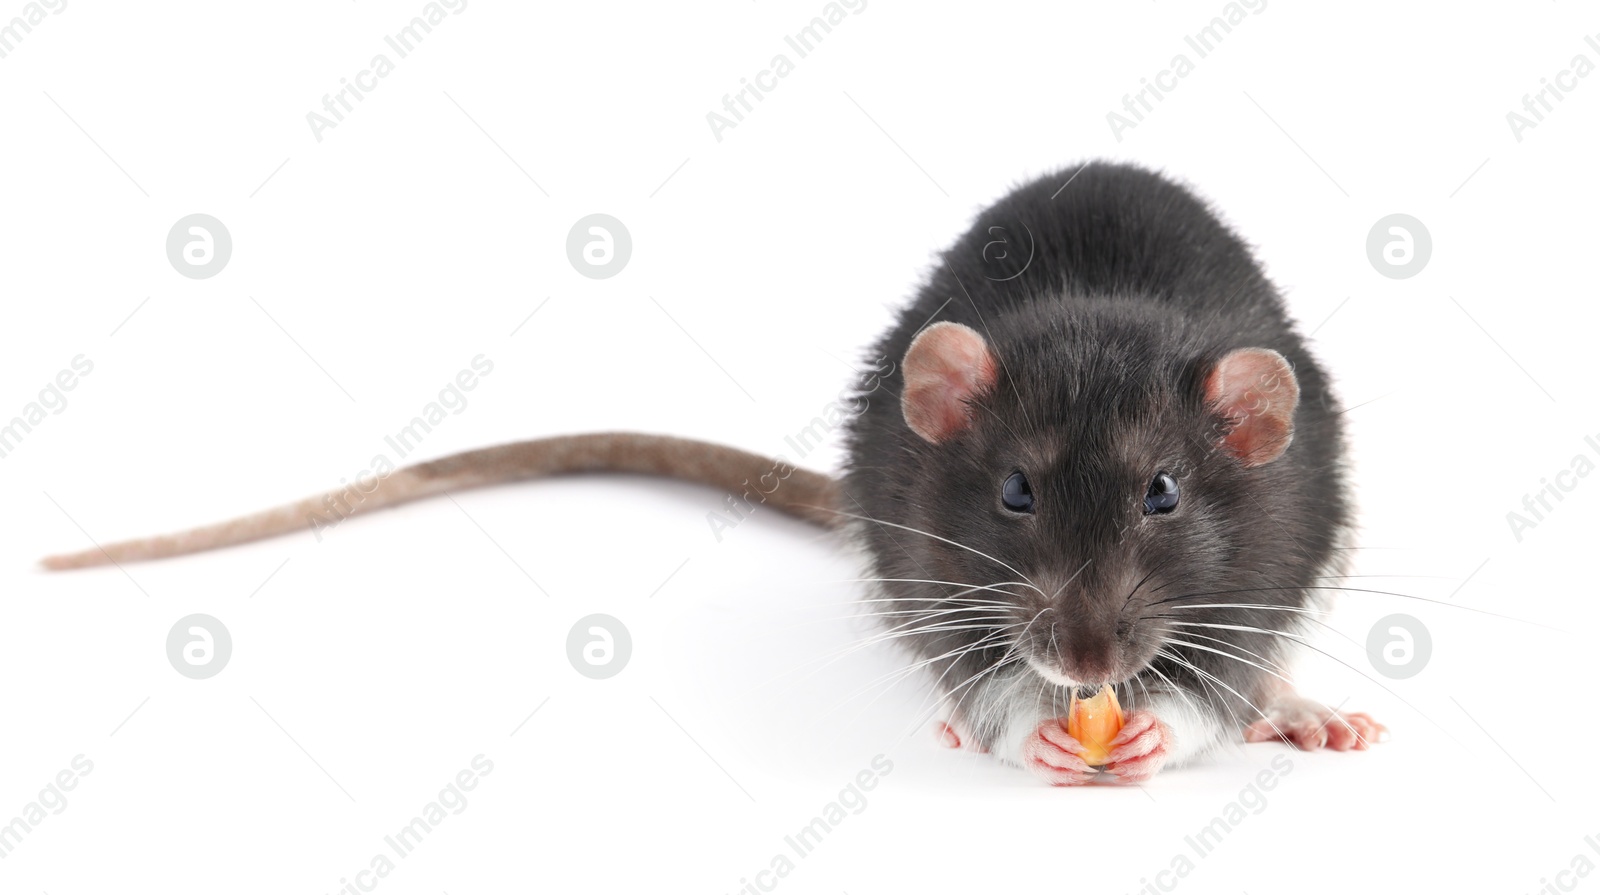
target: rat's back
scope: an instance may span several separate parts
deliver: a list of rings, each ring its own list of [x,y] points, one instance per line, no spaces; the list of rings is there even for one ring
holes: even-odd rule
[[[1128,165],[1092,161],[1021,185],[980,214],[972,227],[946,252],[915,300],[903,311],[894,330],[877,346],[877,356],[895,359],[903,356],[917,330],[931,320],[949,320],[982,330],[989,319],[1032,302],[1110,298],[1160,303],[1203,326],[1236,336],[1240,343],[1277,348],[1293,361],[1305,359],[1277,293],[1241,239],[1195,193],[1158,173]]]

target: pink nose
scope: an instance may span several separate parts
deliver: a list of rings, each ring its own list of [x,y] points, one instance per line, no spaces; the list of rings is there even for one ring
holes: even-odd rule
[[[1087,684],[1108,683],[1115,679],[1120,664],[1118,644],[1110,633],[1094,630],[1094,626],[1078,625],[1069,630],[1058,628],[1056,641],[1059,645],[1059,662],[1065,674],[1073,679]]]

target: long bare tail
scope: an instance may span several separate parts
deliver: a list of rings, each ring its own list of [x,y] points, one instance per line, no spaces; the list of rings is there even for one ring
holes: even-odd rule
[[[735,448],[688,439],[632,433],[597,433],[537,439],[470,451],[398,469],[384,477],[360,481],[345,488],[239,518],[176,533],[108,544],[79,552],[48,557],[40,561],[47,570],[63,570],[184,555],[259,540],[322,524],[452,491],[562,474],[589,472],[621,472],[657,475],[700,483],[728,491],[741,500],[760,501],[823,527],[835,527],[841,518],[836,512],[836,482],[826,474],[806,470]]]

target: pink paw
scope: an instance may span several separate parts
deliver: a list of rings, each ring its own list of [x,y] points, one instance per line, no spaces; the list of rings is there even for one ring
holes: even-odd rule
[[[1388,730],[1365,713],[1341,713],[1313,701],[1297,697],[1269,705],[1265,711],[1266,717],[1251,724],[1243,731],[1246,742],[1261,742],[1281,740],[1303,750],[1313,750],[1325,747],[1337,751],[1364,750]]]
[[[953,749],[961,749],[964,745],[972,751],[980,753],[987,753],[988,749],[975,739],[962,734],[958,728],[947,722],[935,722],[933,729],[935,735],[940,745]]]
[[[954,749],[959,749],[962,744],[962,740],[955,728],[945,722],[935,722],[934,732],[941,745]]]
[[[1097,771],[1081,759],[1082,746],[1076,739],[1067,734],[1065,717],[1045,720],[1023,743],[1022,758],[1024,765],[1053,786],[1081,785],[1091,782]]]
[[[1124,720],[1124,725],[1112,743],[1112,749],[1104,769],[1114,775],[1117,783],[1131,784],[1144,782],[1154,776],[1164,765],[1170,753],[1172,742],[1170,729],[1152,713],[1142,710],[1129,713]]]

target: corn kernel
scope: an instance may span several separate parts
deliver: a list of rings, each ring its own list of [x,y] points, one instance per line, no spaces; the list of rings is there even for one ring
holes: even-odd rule
[[[1124,715],[1111,686],[1104,686],[1097,695],[1088,699],[1080,699],[1074,689],[1068,712],[1067,733],[1079,742],[1084,748],[1082,757],[1088,765],[1099,767],[1108,762],[1112,742],[1124,724]]]

